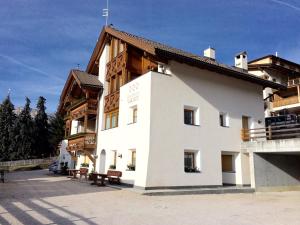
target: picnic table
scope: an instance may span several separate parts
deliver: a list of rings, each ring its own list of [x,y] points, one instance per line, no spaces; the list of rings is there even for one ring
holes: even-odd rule
[[[5,174],[9,172],[9,169],[6,167],[0,167],[0,182],[1,180],[3,184],[5,181]]]
[[[105,182],[104,184],[105,178],[107,178],[107,174],[103,174],[94,172],[92,174],[93,183],[92,181],[91,185],[104,186],[105,186]],[[98,177],[100,177],[100,183],[98,183]]]
[[[79,170],[77,169],[70,169],[68,170],[69,172],[69,176],[73,179],[77,179],[77,177],[76,176]]]

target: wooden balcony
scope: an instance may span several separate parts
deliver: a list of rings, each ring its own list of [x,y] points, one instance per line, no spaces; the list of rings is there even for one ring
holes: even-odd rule
[[[300,136],[300,124],[296,123],[298,124],[290,124],[274,126],[265,127],[261,128],[249,129],[242,129],[241,132],[241,139],[246,142],[249,141],[258,141],[273,140],[282,139],[299,138]]]
[[[74,151],[83,150],[81,151],[88,150],[94,150],[96,147],[96,133],[80,133],[78,134],[72,135],[68,137],[68,143],[67,150],[70,151]]]
[[[274,100],[273,103],[273,108],[284,106],[295,104],[299,103],[300,102],[298,96],[291,96],[291,97],[279,99]]]
[[[290,80],[288,81],[288,85],[286,86],[290,87],[294,87],[300,85],[300,78],[295,78],[297,79]]]
[[[126,63],[126,53],[127,52],[123,51],[109,62],[107,63],[106,68],[106,81],[109,81],[111,77],[121,72]]]
[[[88,114],[92,114],[96,115],[97,113],[98,101],[95,99],[89,99],[82,102],[75,107],[71,107],[73,108],[71,111],[70,115],[73,120],[76,119],[83,117],[83,116]]]
[[[113,93],[106,96],[105,97],[104,102],[105,100],[104,108],[104,112],[106,113],[114,110],[119,108],[119,101],[120,95],[120,91],[117,91]]]

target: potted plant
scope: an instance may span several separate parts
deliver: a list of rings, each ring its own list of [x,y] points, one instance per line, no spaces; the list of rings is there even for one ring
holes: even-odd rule
[[[109,169],[116,169],[116,165],[111,165],[110,164]]]
[[[135,171],[135,165],[131,164],[128,164],[127,166],[128,170],[133,171]]]
[[[191,167],[185,167],[185,172],[192,173],[199,173],[200,171],[198,168],[194,167],[195,168]]]
[[[88,168],[89,166],[89,164],[87,163],[83,163],[82,162],[81,167],[85,167]]]

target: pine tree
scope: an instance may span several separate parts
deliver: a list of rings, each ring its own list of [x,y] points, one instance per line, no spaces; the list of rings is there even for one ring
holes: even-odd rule
[[[37,157],[46,157],[50,156],[51,152],[49,144],[49,139],[48,141],[49,136],[48,127],[49,129],[48,121],[48,117],[46,113],[46,109],[45,104],[46,100],[44,97],[40,96],[38,100],[37,107],[37,115],[36,115],[34,120],[35,126],[35,143],[34,150]]]
[[[28,159],[33,157],[33,152],[32,152],[34,141],[34,126],[32,118],[30,113],[31,111],[30,106],[30,102],[29,98],[26,98],[26,102],[24,107],[20,114],[17,118],[14,125],[11,134],[10,132],[12,143],[10,147],[10,153],[11,157],[13,160],[22,159]]]
[[[0,106],[0,161],[5,161],[10,159],[9,149],[11,144],[10,135],[16,116],[14,112],[14,107],[10,100],[10,96],[7,96],[6,98]]]
[[[56,155],[57,155],[57,148],[60,143],[64,138],[64,121],[62,117],[59,113],[57,113],[54,115],[49,117],[49,142],[50,146],[51,154]]]

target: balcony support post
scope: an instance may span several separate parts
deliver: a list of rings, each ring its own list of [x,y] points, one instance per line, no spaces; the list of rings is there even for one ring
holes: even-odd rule
[[[87,128],[88,116],[86,113],[84,116],[84,133],[88,132],[87,131]]]
[[[300,101],[300,86],[298,84],[297,86],[297,90],[298,100],[298,104]]]

